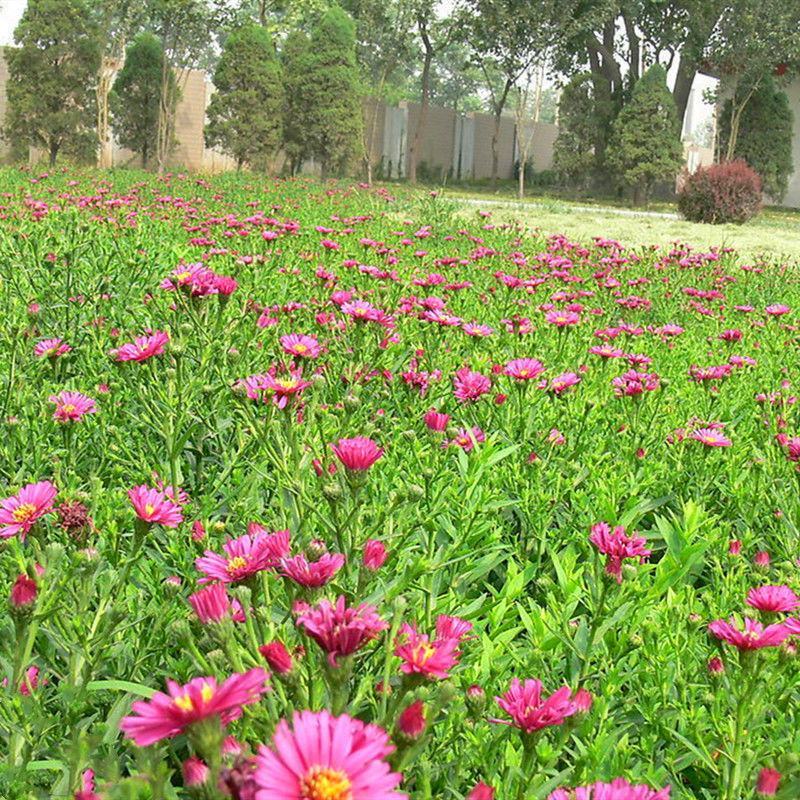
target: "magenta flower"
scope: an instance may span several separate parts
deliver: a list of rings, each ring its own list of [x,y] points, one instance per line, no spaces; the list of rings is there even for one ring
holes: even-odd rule
[[[318,588],[327,584],[341,568],[345,562],[345,555],[324,553],[317,562],[309,562],[305,555],[300,554],[291,558],[282,558],[280,564],[283,574],[299,585],[308,588]]]
[[[378,460],[382,457],[384,451],[374,441],[367,437],[360,436],[348,439],[340,439],[337,444],[330,445],[334,454],[347,470],[358,472],[366,471]]]
[[[555,377],[550,381],[549,388],[550,391],[557,395],[561,395],[571,388],[578,385],[581,381],[581,379],[575,372],[566,372]]]
[[[774,304],[768,305],[765,309],[765,313],[770,316],[777,317],[785,315],[791,312],[791,308],[789,306],[782,304]]]
[[[94,770],[88,769],[82,773],[81,778],[80,789],[75,792],[72,800],[101,800],[100,796],[95,791]]]
[[[202,624],[218,623],[231,617],[231,602],[225,584],[215,583],[203,588],[189,596],[188,600]]]
[[[402,661],[400,671],[408,675],[418,675],[431,680],[444,680],[448,678],[452,668],[458,664],[460,655],[458,638],[438,638],[432,641],[426,634],[420,634],[414,627],[404,623],[400,628],[394,652]]]
[[[50,481],[42,481],[24,486],[16,495],[5,498],[0,503],[0,539],[19,535],[22,542],[33,526],[38,520],[52,511],[53,503],[58,491]]]
[[[606,573],[614,577],[618,583],[622,582],[622,563],[624,559],[638,558],[642,563],[652,552],[646,548],[646,538],[628,535],[623,526],[616,526],[612,531],[608,524],[603,521],[592,526],[589,539],[601,553],[607,556],[606,565]]]
[[[616,778],[611,783],[599,782],[572,789],[560,788],[549,795],[547,800],[670,800],[670,787],[668,786],[660,790],[652,789],[647,785],[631,784],[624,778]]]
[[[269,690],[267,673],[261,668],[254,668],[245,673],[235,673],[219,685],[213,677],[198,677],[183,686],[171,680],[167,681],[168,694],[156,692],[150,700],[134,702],[131,710],[136,713],[122,719],[120,729],[140,747],[148,746],[164,739],[171,738],[183,732],[194,724],[210,717],[218,717],[224,726],[241,716],[243,707],[258,702],[262,694]]]
[[[708,447],[728,447],[732,445],[732,441],[724,435],[721,431],[707,427],[694,430],[690,433],[690,438],[700,442]]]
[[[301,358],[316,358],[321,353],[322,349],[317,339],[312,336],[300,334],[288,334],[280,337],[280,343],[285,353]]]
[[[402,774],[393,772],[385,758],[394,750],[383,728],[343,715],[335,718],[327,711],[302,711],[294,713],[291,728],[285,719],[279,723],[270,748],[261,745],[256,761],[255,780],[258,800],[400,800],[408,796],[396,790],[402,779]]]
[[[541,375],[545,370],[544,365],[536,359],[528,358],[522,358],[509,361],[505,366],[503,370],[504,374],[518,381],[526,381],[535,379]]]
[[[477,400],[482,396],[490,391],[491,387],[491,382],[490,378],[478,372],[473,371],[466,367],[456,371],[453,381],[455,397],[461,402],[473,402]]]
[[[536,679],[526,679],[523,685],[518,678],[514,678],[505,694],[495,699],[499,706],[511,717],[511,721],[495,720],[491,721],[516,727],[527,734],[546,727],[559,725],[579,710],[573,700],[571,690],[566,685],[545,699],[542,695],[542,683]]]
[[[762,611],[771,612],[791,612],[800,607],[800,600],[794,592],[786,585],[769,585],[750,589],[745,602],[752,607]]]
[[[131,361],[142,362],[154,356],[163,354],[165,346],[169,341],[169,336],[166,332],[154,331],[152,333],[138,337],[131,343],[127,343],[110,351],[110,355],[118,362],[127,362]]]
[[[654,373],[645,373],[630,369],[621,376],[617,377],[612,380],[612,384],[614,392],[617,397],[642,395],[646,392],[652,392],[659,388],[660,384],[660,379],[658,375]]]
[[[777,646],[781,644],[791,632],[784,624],[775,624],[765,627],[760,623],[750,618],[744,618],[744,630],[739,629],[735,620],[732,616],[729,622],[719,619],[712,622],[708,625],[709,630],[715,637],[736,647],[741,651],[748,651]]]
[[[427,428],[432,431],[438,432],[442,432],[446,430],[450,420],[450,416],[446,413],[438,412],[431,408],[424,416],[424,421]]]
[[[759,772],[756,788],[756,793],[762,797],[770,797],[776,795],[779,787],[782,776],[780,772],[774,769],[764,767]]]
[[[263,375],[263,389],[272,393],[273,403],[280,409],[286,408],[290,401],[297,397],[307,388],[312,385],[310,382],[303,379],[302,374],[299,370],[290,370],[288,374],[282,377],[275,377],[269,374]]]
[[[56,395],[49,396],[49,402],[54,403],[56,407],[53,414],[53,419],[63,423],[78,421],[85,415],[96,413],[96,405],[93,399],[81,393],[72,391],[63,391]]]
[[[251,526],[250,532],[240,537],[227,541],[223,546],[224,556],[209,550],[195,560],[195,566],[205,575],[198,582],[205,583],[214,580],[224,583],[235,583],[246,580],[259,572],[277,567],[281,559],[289,554],[289,530],[284,530],[270,533],[258,526]]]
[[[575,312],[564,310],[553,310],[546,313],[545,317],[545,321],[560,328],[577,325],[580,321],[580,315]]]
[[[365,568],[372,572],[378,571],[384,564],[388,557],[388,552],[384,543],[379,540],[369,539],[364,544],[362,555],[362,563]]]
[[[66,354],[72,350],[71,346],[67,344],[60,338],[50,338],[39,341],[34,348],[34,355],[38,358],[48,357],[54,359]]]
[[[176,528],[183,520],[180,506],[170,500],[164,491],[143,485],[139,485],[129,490],[128,495],[130,501],[138,518],[149,524],[160,524],[169,528]]]
[[[445,442],[445,446],[456,446],[460,447],[466,452],[471,452],[474,448],[476,444],[484,442],[486,438],[484,431],[479,426],[474,426],[471,430],[463,428],[459,429],[454,438]]]
[[[305,608],[298,616],[297,623],[322,649],[327,655],[329,664],[333,667],[338,667],[337,658],[351,655],[373,640],[388,627],[388,623],[381,619],[372,605],[362,604],[356,607],[348,607],[344,597],[340,596],[334,606],[327,600],[322,600],[315,606]]]

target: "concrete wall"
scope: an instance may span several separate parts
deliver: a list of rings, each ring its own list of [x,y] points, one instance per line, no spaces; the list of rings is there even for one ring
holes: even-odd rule
[[[792,147],[794,171],[789,180],[788,190],[784,202],[785,206],[800,207],[800,78],[797,78],[786,90],[794,116],[793,127],[793,142]]]

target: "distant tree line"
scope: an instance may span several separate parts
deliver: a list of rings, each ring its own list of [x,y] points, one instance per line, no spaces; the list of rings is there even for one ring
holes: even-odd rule
[[[405,99],[420,102],[419,121],[408,142],[408,180],[417,180],[429,106],[439,103],[457,111],[484,110],[494,116],[492,182],[498,179],[498,150],[502,116],[513,113],[518,125],[560,119],[554,169],[559,182],[579,190],[600,186],[629,191],[644,201],[658,183],[673,179],[681,164],[680,132],[695,75],[702,72],[718,77],[721,116],[716,146],[719,160],[746,159],[761,175],[768,192],[777,198],[784,193],[791,164],[791,113],[782,90],[800,66],[800,4],[781,0],[457,0],[449,5],[430,0],[230,0],[30,0],[7,53],[10,75],[5,137],[18,147],[43,147],[53,164],[61,153],[91,160],[114,131],[118,142],[140,154],[144,163],[162,171],[174,142],[175,109],[187,69],[204,68],[212,74],[216,91],[209,104],[206,143],[230,155],[240,167],[272,171],[278,151],[286,153],[289,171],[313,157],[326,175],[358,170],[372,178],[375,129],[374,104],[362,102],[368,96],[392,103]]]

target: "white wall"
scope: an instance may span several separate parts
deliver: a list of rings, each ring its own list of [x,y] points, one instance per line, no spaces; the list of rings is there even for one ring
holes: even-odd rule
[[[784,200],[784,205],[800,208],[800,78],[794,80],[786,90],[794,116],[793,129],[793,141],[792,145],[794,172],[789,179],[788,191]]]

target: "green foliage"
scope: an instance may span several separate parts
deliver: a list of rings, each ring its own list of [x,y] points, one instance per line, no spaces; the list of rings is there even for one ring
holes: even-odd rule
[[[162,77],[164,66],[164,54],[160,40],[151,33],[143,32],[136,37],[126,51],[124,65],[115,80],[110,100],[113,115],[112,126],[116,138],[120,144],[140,154],[143,167],[147,166],[149,158],[155,153]],[[175,79],[172,70],[167,70],[167,79],[174,85]],[[176,93],[173,85],[167,96],[174,97]]]
[[[776,201],[782,200],[788,188],[788,180],[793,168],[792,148],[793,128],[793,114],[786,94],[778,88],[770,76],[763,77],[745,107],[740,118],[738,134],[734,148],[734,156],[745,160],[759,175],[765,192]],[[724,105],[720,120],[720,138],[722,149],[726,149],[730,133],[733,104],[729,99]]]
[[[311,42],[305,32],[297,30],[290,33],[286,39],[281,50],[281,61],[283,69],[285,97],[285,113],[283,123],[283,146],[289,159],[291,172],[294,173],[308,156],[310,151],[311,107],[308,101],[306,84],[312,61]]]
[[[651,67],[636,84],[629,102],[622,108],[613,125],[607,155],[608,166],[615,174],[620,185],[634,189],[634,202],[646,201],[656,182],[670,180],[675,177],[683,161],[679,125],[674,101],[666,85],[666,71],[657,63]]]
[[[246,162],[252,164],[266,164],[273,156],[281,141],[284,98],[281,68],[269,33],[259,25],[249,24],[232,33],[227,39],[213,79],[216,90],[207,109],[208,120],[205,135],[208,146],[217,147],[235,158],[239,166]]]
[[[299,101],[309,125],[305,135],[309,154],[320,162],[323,174],[343,171],[356,155],[360,142],[362,124],[361,89],[356,56],[355,26],[352,19],[339,6],[333,6],[323,16],[312,32],[310,53],[308,58],[309,72],[303,73]]]
[[[586,186],[594,166],[595,156],[593,143],[596,123],[594,112],[594,102],[591,89],[591,75],[580,74],[575,76],[567,83],[562,92],[559,104],[559,126],[553,154],[553,167],[563,182],[580,187]]]
[[[8,118],[4,136],[13,142],[46,148],[52,165],[62,150],[85,154],[94,148],[95,98],[93,89],[100,61],[99,32],[85,0],[30,0],[15,33],[16,48],[7,48],[5,52],[9,70],[9,79],[7,87]]]

